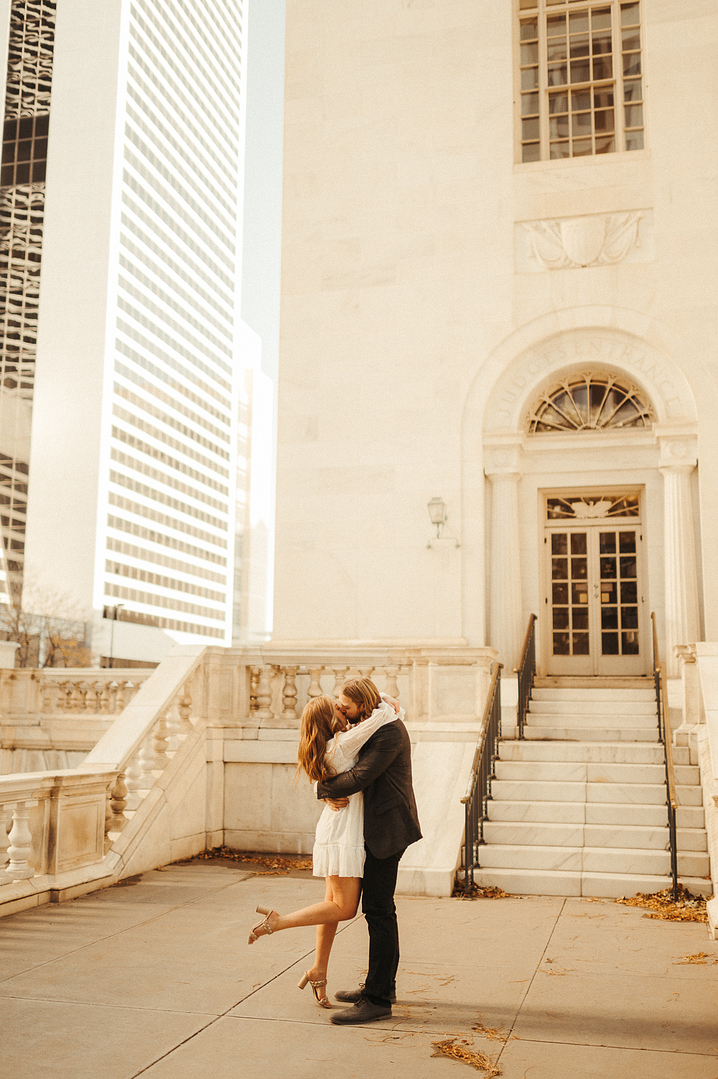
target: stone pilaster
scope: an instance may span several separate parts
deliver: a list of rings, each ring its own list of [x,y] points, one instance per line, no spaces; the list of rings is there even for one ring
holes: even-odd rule
[[[510,674],[520,661],[520,652],[524,633],[521,580],[518,486],[521,476],[519,468],[519,444],[513,438],[512,442],[487,448],[486,474],[492,484],[490,576],[490,644],[498,651],[498,660],[505,665],[506,673]]]
[[[676,646],[701,640],[696,552],[691,475],[697,464],[694,436],[658,433],[661,452],[660,470],[664,478],[664,548],[665,570],[665,658],[669,677],[679,676]]]

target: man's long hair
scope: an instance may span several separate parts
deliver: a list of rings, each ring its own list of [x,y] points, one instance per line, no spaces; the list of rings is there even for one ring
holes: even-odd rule
[[[361,710],[364,718],[370,716],[375,709],[379,707],[382,703],[378,689],[370,679],[361,677],[346,680],[339,691],[354,702]]]
[[[343,729],[343,721],[336,713],[333,700],[327,696],[319,696],[309,701],[302,712],[297,773],[304,772],[312,782],[321,782],[334,773],[325,762],[326,746],[337,731]]]

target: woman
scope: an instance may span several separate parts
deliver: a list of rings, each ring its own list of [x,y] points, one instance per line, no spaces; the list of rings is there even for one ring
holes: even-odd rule
[[[328,1009],[332,1006],[326,994],[326,976],[329,957],[339,921],[353,918],[357,912],[365,855],[363,832],[363,795],[359,793],[350,797],[347,808],[336,810],[326,805],[317,826],[313,857],[313,874],[326,877],[325,901],[283,916],[268,908],[257,907],[257,912],[267,916],[252,928],[247,943],[251,944],[261,936],[292,927],[317,925],[315,961],[299,982],[299,989],[311,984],[317,1004]],[[302,712],[298,772],[302,771],[315,783],[353,767],[360,749],[380,727],[396,718],[395,705],[382,699],[370,682],[371,690],[363,705],[366,718],[350,728],[329,697],[321,696],[310,701]]]

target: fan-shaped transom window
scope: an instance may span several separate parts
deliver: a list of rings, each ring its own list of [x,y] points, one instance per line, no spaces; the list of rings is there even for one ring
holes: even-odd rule
[[[566,377],[549,387],[534,404],[529,416],[529,433],[598,430],[621,428],[649,428],[654,420],[652,408],[642,392],[624,378],[606,374],[583,373]]]

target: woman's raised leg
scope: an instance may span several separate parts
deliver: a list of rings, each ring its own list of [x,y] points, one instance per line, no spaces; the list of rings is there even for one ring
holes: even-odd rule
[[[272,911],[259,926],[255,927],[254,932],[255,937],[266,935],[268,930],[273,933],[285,929],[311,925],[322,926],[334,925],[335,934],[337,922],[353,918],[357,911],[360,893],[361,878],[355,877],[342,877],[332,876],[326,878],[325,900],[321,902],[285,915]],[[330,939],[322,937],[321,948],[328,955],[334,935]]]

